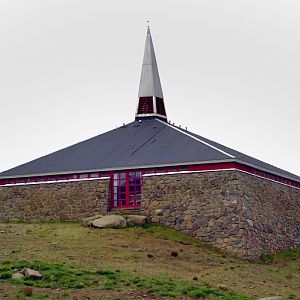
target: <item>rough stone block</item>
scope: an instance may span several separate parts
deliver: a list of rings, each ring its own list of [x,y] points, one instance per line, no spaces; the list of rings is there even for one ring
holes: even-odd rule
[[[107,215],[97,219],[93,220],[90,224],[94,227],[101,228],[124,228],[127,226],[126,219],[121,216],[117,215]]]

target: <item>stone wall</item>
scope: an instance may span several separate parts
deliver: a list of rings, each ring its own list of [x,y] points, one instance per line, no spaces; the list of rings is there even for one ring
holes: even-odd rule
[[[241,219],[244,228],[242,233],[245,247],[248,257],[257,256],[263,253],[274,253],[296,247],[300,247],[300,190],[248,175],[240,173],[238,182],[235,188],[240,194],[239,198]]]
[[[223,250],[235,253],[241,256],[251,258],[257,257],[264,253],[273,253],[300,245],[300,190],[296,189],[237,171],[215,171],[217,172],[196,173],[155,176],[145,176],[143,180],[142,197],[143,201],[142,211],[149,216],[151,220],[183,231],[215,246]],[[29,221],[77,220],[95,213],[107,214],[109,207],[109,179],[99,180],[0,187],[0,221],[18,220]]]
[[[157,222],[183,231],[226,251],[232,252],[244,257],[257,257],[263,253],[272,253],[300,245],[300,191],[283,185],[237,171],[219,171],[215,172],[144,177],[143,189],[144,209],[153,222]]]
[[[10,221],[14,220],[31,221],[69,220],[77,220],[95,213],[107,213],[108,208],[109,186],[109,179],[61,183],[53,183],[30,185],[8,186],[0,187],[0,221]]]

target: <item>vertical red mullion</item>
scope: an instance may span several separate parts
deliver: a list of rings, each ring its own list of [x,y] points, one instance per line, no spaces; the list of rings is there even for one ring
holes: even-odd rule
[[[139,186],[139,190],[140,196],[139,203],[140,201],[139,206],[141,206],[142,198],[142,191],[143,177],[144,172],[142,169],[140,175],[139,181],[140,179],[139,183],[140,181]]]
[[[122,185],[121,172],[119,172],[118,185],[119,201],[120,204],[119,205],[122,209],[123,205],[123,198]]]
[[[132,199],[133,199],[133,203],[132,206],[135,207],[136,201],[136,171],[133,171],[133,175],[134,174],[132,178],[133,183],[132,187],[133,189],[132,194],[134,195]]]
[[[117,184],[117,203],[118,207],[122,207],[122,197],[121,184],[120,173],[118,173]]]
[[[137,172],[139,171],[135,171],[134,176],[134,206],[137,207]]]
[[[137,182],[137,172],[138,172],[140,171],[136,171],[135,174],[135,182],[134,180],[135,186],[135,207],[137,207],[138,206],[137,201],[137,189],[138,191],[137,185],[138,187]]]
[[[138,188],[136,187],[138,187],[137,180],[138,179],[137,175],[139,171],[136,171],[135,173],[135,177],[134,181],[135,189],[134,187],[135,191],[135,207],[137,207],[137,192]]]
[[[129,177],[129,173],[130,172],[126,171],[126,207],[129,207],[129,200],[130,202],[129,197],[129,191],[130,193],[129,188],[129,182],[130,184]]]
[[[117,196],[116,203],[117,203],[117,207],[119,207],[120,199],[120,194],[119,183],[120,185],[119,180],[119,176],[117,179],[113,179],[116,180],[117,184],[117,193],[116,191]]]
[[[114,175],[113,172],[110,176],[111,184],[111,207],[115,207],[114,198]]]
[[[140,193],[139,199],[140,197],[139,201],[139,203],[140,201],[139,206],[141,206],[142,196],[141,198],[142,192],[142,180],[143,170],[140,170],[139,186],[139,195]]]

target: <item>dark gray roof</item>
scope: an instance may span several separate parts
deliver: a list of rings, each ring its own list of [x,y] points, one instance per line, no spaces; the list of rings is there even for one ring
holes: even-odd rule
[[[238,161],[300,182],[300,177],[290,173],[219,144],[164,122],[157,119],[145,119],[140,122],[136,121],[79,143],[37,159],[1,173],[0,178],[53,174],[65,174],[75,172],[81,172],[101,170],[150,167],[169,165],[182,165],[196,163],[201,163]]]

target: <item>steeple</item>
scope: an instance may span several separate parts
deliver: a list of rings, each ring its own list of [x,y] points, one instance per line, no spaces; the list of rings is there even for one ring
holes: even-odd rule
[[[150,30],[148,26],[147,33],[144,54],[141,77],[140,81],[138,97],[139,97],[138,102],[135,118],[137,120],[144,118],[159,118],[163,120],[167,120],[164,103],[162,90],[160,80],[156,59]]]

